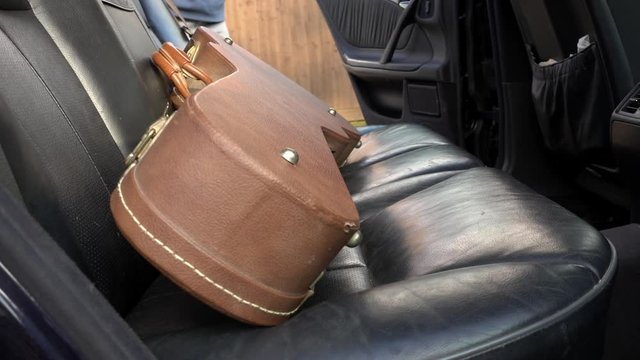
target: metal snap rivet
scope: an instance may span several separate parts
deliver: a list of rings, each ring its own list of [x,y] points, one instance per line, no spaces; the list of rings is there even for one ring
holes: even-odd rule
[[[281,157],[293,165],[297,165],[299,161],[299,156],[296,150],[291,148],[286,148],[281,151]]]
[[[360,230],[357,230],[352,236],[347,243],[346,246],[352,248],[357,247],[362,242],[363,238],[363,236]]]

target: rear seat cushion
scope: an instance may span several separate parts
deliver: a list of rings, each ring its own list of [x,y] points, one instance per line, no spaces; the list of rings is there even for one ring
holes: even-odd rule
[[[413,124],[403,124],[386,126],[371,126],[361,129],[362,137],[362,146],[353,151],[342,168],[343,176],[363,219],[368,217],[392,203],[446,179],[464,170],[483,165],[480,161],[465,151],[452,144],[446,139],[425,127]]]
[[[160,359],[267,358],[419,358],[472,357],[501,358],[518,354],[531,358],[559,358],[569,351],[576,351],[582,356],[598,354],[601,328],[592,324],[605,310],[603,294],[615,268],[615,256],[609,245],[597,231],[559,206],[498,171],[486,168],[475,168],[454,176],[396,203],[363,223],[364,243],[357,249],[343,249],[317,287],[317,295],[292,319],[277,328],[256,328],[238,323],[209,309],[164,279],[158,280],[127,320]]]

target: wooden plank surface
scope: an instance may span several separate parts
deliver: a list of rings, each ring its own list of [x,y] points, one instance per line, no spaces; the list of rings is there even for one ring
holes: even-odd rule
[[[295,81],[336,109],[346,118],[351,121],[363,120],[363,116],[334,42],[323,16],[315,0],[226,0],[226,16],[231,37],[239,44]]]

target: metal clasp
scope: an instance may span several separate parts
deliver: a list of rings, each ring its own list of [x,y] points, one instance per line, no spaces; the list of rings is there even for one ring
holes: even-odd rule
[[[167,124],[169,119],[165,115],[151,125],[148,130],[144,134],[139,142],[130,154],[126,157],[125,163],[127,167],[139,160],[149,147],[152,142]]]

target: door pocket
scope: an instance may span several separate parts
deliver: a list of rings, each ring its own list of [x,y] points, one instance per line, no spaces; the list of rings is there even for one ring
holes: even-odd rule
[[[539,125],[544,138],[545,144],[550,150],[571,156],[608,147],[609,139],[609,119],[614,107],[611,91],[602,62],[598,45],[594,43],[579,53],[553,65],[541,66],[533,55],[530,56],[533,75],[532,80],[532,97]]]

